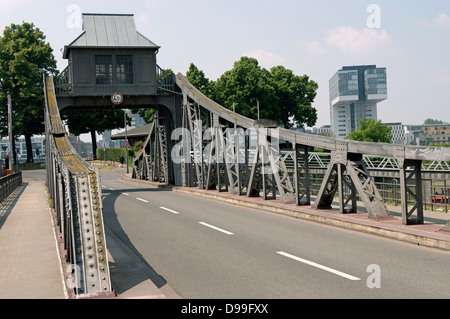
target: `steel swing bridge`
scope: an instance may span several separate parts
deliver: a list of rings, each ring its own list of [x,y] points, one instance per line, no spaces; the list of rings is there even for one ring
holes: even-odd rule
[[[402,209],[402,221],[404,225],[420,224],[424,223],[423,214],[422,171],[424,162],[450,162],[450,149],[446,148],[413,146],[358,142],[302,133],[277,127],[266,121],[249,119],[222,106],[208,98],[197,89],[181,74],[157,75],[155,71],[155,91],[146,97],[157,110],[141,152],[134,157],[132,172],[132,178],[188,187],[195,187],[222,192],[230,192],[244,196],[260,196],[266,200],[278,199],[296,205],[311,205],[317,209],[330,209],[337,194],[339,213],[357,213],[357,200],[362,202],[370,218],[379,219],[392,218],[368,168],[367,155],[395,159],[394,169],[398,175]],[[90,86],[85,84],[89,77],[80,77],[84,85],[77,89],[73,73],[78,69],[73,64],[58,78],[44,77],[47,183],[59,236],[64,262],[68,266],[66,276],[74,280],[75,284],[69,287],[73,296],[98,296],[114,294],[109,272],[103,215],[100,179],[98,171],[79,156],[71,145],[60,117],[58,102],[69,105],[68,98],[75,99],[76,92],[86,91],[80,100],[84,104],[98,103],[102,97],[95,96],[95,83]],[[330,156],[320,176],[320,185],[313,202],[309,159],[311,146],[329,150]],[[79,43],[102,37],[89,37],[89,19],[103,19],[110,24],[122,22],[132,26],[128,16],[110,16],[86,15],[87,30],[74,42],[73,50],[82,48]],[[279,148],[280,140],[289,143],[292,148],[288,157]],[[139,102],[144,93],[131,94],[129,99]],[[90,66],[86,56],[82,56],[79,61],[83,66]],[[151,60],[139,53],[144,65],[151,65]],[[146,42],[142,35],[138,34],[139,43]],[[156,46],[149,42],[150,50],[158,50]],[[142,82],[149,83],[145,75],[141,75]],[[92,49],[93,45],[88,44],[85,48]],[[444,227],[450,231],[450,223]],[[109,88],[101,86],[105,92]]]
[[[276,128],[242,116],[219,105],[202,94],[183,75],[177,74],[176,83],[183,97],[182,116],[181,142],[171,146],[167,118],[156,115],[142,150],[135,158],[131,176],[136,179],[156,181],[167,184],[174,183],[176,173],[181,176],[181,186],[232,192],[244,196],[260,196],[268,200],[277,198],[300,205],[311,205],[318,209],[329,209],[338,193],[340,213],[357,212],[356,202],[359,197],[371,218],[389,218],[389,212],[363,160],[364,155],[395,158],[399,171],[402,208],[402,220],[405,225],[423,223],[422,173],[422,161],[450,161],[449,149],[359,142],[301,133],[281,128]],[[45,84],[48,187],[53,204],[67,263],[71,265],[78,265],[75,279],[83,285],[73,290],[75,294],[95,294],[110,293],[111,289],[103,224],[100,179],[98,171],[81,159],[70,144],[60,118],[52,78],[45,78]],[[311,204],[311,187],[308,161],[309,147],[317,147],[329,150],[331,155],[316,200]],[[293,147],[293,173],[288,170],[285,157],[272,141],[279,143],[279,139],[290,142]],[[412,195],[416,202],[411,208],[406,201],[407,195]],[[351,191],[344,194],[344,187]],[[448,223],[445,228],[450,229]]]
[[[450,159],[449,149],[440,148],[359,142],[301,133],[268,125],[262,121],[249,119],[227,109],[209,99],[197,89],[182,75],[177,74],[175,81],[183,97],[183,109],[181,141],[174,146],[175,158],[171,158],[166,143],[169,137],[164,120],[156,117],[141,153],[136,156],[133,168],[133,178],[165,182],[172,181],[169,166],[169,160],[177,162],[180,167],[183,186],[226,191],[248,196],[263,196],[265,200],[279,198],[286,202],[294,202],[298,205],[311,205],[311,185],[310,181],[309,152],[310,147],[322,148],[330,151],[330,157],[313,207],[320,209],[330,208],[336,194],[339,194],[339,208],[341,213],[356,212],[356,202],[359,197],[371,218],[388,218],[389,212],[367,168],[373,168],[373,164],[365,154],[392,159],[390,168],[398,171],[399,176],[402,201],[402,218],[405,225],[423,223],[422,170],[424,161],[445,163]],[[277,146],[280,140],[289,142],[294,150],[289,153],[292,164],[288,166],[286,152],[281,152]],[[408,207],[407,196],[412,196],[416,203],[412,207]],[[347,204],[351,204],[350,210],[346,209]],[[172,136],[175,140],[180,136]],[[348,191],[344,194],[345,187]]]

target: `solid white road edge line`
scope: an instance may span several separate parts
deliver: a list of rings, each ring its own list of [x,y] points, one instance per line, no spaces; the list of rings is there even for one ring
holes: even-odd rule
[[[207,227],[211,228],[226,234],[229,235],[233,235],[233,233],[217,227],[203,222],[200,222],[198,223]]]
[[[281,251],[280,251],[276,253],[292,259],[309,265],[329,272],[353,281],[360,280],[362,279],[353,276],[334,269],[312,262],[298,257]]]
[[[159,207],[162,209],[170,212],[175,214],[179,214],[179,212],[169,209],[165,207]]]

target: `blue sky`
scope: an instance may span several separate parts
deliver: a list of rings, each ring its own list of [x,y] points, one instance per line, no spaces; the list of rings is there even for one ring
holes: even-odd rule
[[[170,68],[175,72],[185,73],[191,61],[212,80],[216,79],[244,55],[256,58],[265,69],[280,64],[300,75],[306,74],[320,85],[314,105],[318,111],[319,118],[316,127],[330,123],[329,110],[328,81],[336,71],[345,65],[373,64],[387,68],[388,86],[388,99],[378,105],[378,118],[385,122],[401,122],[405,124],[421,124],[428,117],[450,121],[450,1],[444,0],[416,1],[386,0],[307,0],[226,0],[169,0],[111,1],[11,0],[0,0],[0,29],[12,23],[32,22],[47,35],[47,40],[52,45],[59,69],[66,68],[67,62],[62,59],[61,49],[77,37],[81,31],[76,25],[73,18],[76,10],[88,13],[130,13],[135,15],[137,30],[161,47],[158,56],[158,64],[163,68]]]

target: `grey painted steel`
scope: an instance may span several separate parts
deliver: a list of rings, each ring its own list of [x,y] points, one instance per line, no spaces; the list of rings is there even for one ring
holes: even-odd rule
[[[22,181],[22,172],[15,172],[13,173],[8,175],[0,178],[0,203],[10,195],[15,189],[21,185]]]
[[[68,49],[75,47],[90,47],[94,48],[123,47],[129,48],[136,47],[140,48],[140,47],[160,49],[161,48],[136,30],[134,18],[133,14],[82,14],[83,26],[83,31],[74,41],[64,48],[64,58],[68,58]]]
[[[44,78],[46,146],[47,185],[63,250],[64,262],[67,267],[66,278],[74,279],[73,283],[68,286],[71,296],[80,297],[109,295],[113,294],[110,277],[102,211],[102,200],[101,185],[98,170],[81,159],[72,147],[67,137],[60,118],[52,78]]]
[[[401,180],[399,185],[403,197],[412,195],[416,202],[410,210],[406,200],[402,201],[403,222],[407,224],[416,223],[423,223],[423,202],[421,177],[423,161],[431,161],[435,167],[441,167],[450,161],[450,150],[446,148],[359,142],[301,133],[268,125],[261,121],[252,120],[225,108],[208,98],[198,90],[182,75],[178,74],[175,82],[183,94],[183,142],[178,151],[182,158],[181,169],[183,186],[222,190],[249,196],[261,196],[265,199],[279,198],[286,202],[294,202],[298,205],[309,205],[311,200],[311,156],[327,168],[313,207],[321,209],[329,208],[335,195],[339,193],[339,209],[341,213],[356,212],[356,199],[362,200],[371,218],[390,218],[389,213],[369,168],[373,168],[373,157],[385,158],[384,168],[388,167],[397,172]],[[330,150],[330,157],[328,161],[316,154],[308,154],[308,147],[318,147]],[[290,142],[294,150],[291,154],[280,152],[276,147],[279,140]],[[413,221],[411,215],[415,212],[419,216]],[[415,181],[414,187],[410,187],[411,179]],[[415,167],[411,174],[410,166]],[[345,208],[350,204],[350,209]]]

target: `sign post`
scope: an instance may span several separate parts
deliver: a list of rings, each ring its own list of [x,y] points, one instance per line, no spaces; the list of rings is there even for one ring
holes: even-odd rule
[[[125,141],[124,146],[126,150],[126,161],[127,175],[129,172],[128,153],[128,149],[130,146],[128,142],[127,129],[126,117],[126,113],[124,110],[124,117],[125,135]]]
[[[13,173],[12,158],[13,145],[12,126],[12,107],[11,98],[9,94],[8,94],[7,98],[8,102],[8,126],[9,146],[9,153],[8,158],[9,164],[9,168]]]
[[[124,116],[125,136],[125,142],[123,146],[126,150],[126,163],[127,173],[129,173],[128,153],[128,149],[130,146],[128,141],[127,132],[126,113],[124,110]],[[116,105],[120,105],[123,101],[123,96],[121,93],[115,92],[117,93],[112,94],[111,99],[112,103]]]

